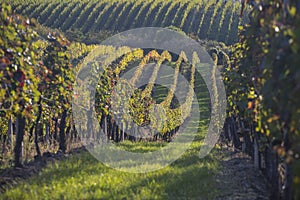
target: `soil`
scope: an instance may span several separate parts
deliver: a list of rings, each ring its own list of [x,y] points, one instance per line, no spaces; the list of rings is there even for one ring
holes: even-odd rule
[[[217,184],[217,189],[219,193],[217,200],[266,200],[270,199],[270,187],[268,182],[259,169],[254,166],[253,161],[251,157],[240,151],[234,150],[227,147],[223,147],[221,157],[221,169],[215,176]]]

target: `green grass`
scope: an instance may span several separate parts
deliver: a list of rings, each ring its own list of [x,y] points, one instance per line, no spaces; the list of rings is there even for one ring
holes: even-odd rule
[[[116,143],[117,146],[124,150],[132,152],[141,153],[152,152],[160,149],[161,148],[166,146],[168,144],[165,142],[132,142],[127,140],[125,141],[120,143]]]
[[[198,152],[201,144],[200,140],[192,143],[191,148],[181,157],[176,161],[163,169],[148,173],[128,173],[115,170],[110,168],[99,162],[87,152],[72,155],[67,159],[50,165],[33,178],[21,182],[18,186],[8,189],[0,198],[1,199],[200,199],[213,199],[217,193],[213,176],[218,171],[218,162],[214,157],[214,153],[204,159],[199,159]],[[139,142],[141,143],[125,142],[119,145],[128,150],[138,152],[144,152],[156,150],[167,144]]]

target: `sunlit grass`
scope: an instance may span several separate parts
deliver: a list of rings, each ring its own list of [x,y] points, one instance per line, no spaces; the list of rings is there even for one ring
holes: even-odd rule
[[[203,159],[199,159],[198,155],[198,151],[201,145],[200,140],[192,143],[191,148],[182,156],[179,159],[163,169],[148,173],[128,173],[115,170],[106,166],[98,161],[87,152],[72,155],[67,159],[50,165],[37,175],[31,179],[21,182],[17,187],[9,189],[0,197],[2,199],[197,199],[213,199],[216,193],[213,175],[218,170],[218,162],[213,158],[213,154]],[[125,142],[119,145],[126,149],[130,149],[137,152],[144,152],[157,150],[167,144],[163,143],[149,143],[143,142],[139,143]]]
[[[144,153],[148,152],[152,152],[160,149],[167,145],[167,143],[165,142],[157,142],[159,141],[153,142],[147,142],[143,141],[139,142],[134,142],[126,140],[126,141],[120,143],[116,143],[116,145],[122,149],[127,150],[125,151],[135,152]]]

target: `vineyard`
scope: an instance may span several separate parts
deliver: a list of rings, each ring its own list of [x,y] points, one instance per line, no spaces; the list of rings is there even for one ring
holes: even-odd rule
[[[164,140],[170,140],[178,127],[180,127],[189,115],[192,107],[194,96],[194,90],[201,90],[205,89],[205,84],[199,75],[196,81],[197,88],[194,87],[195,78],[195,64],[190,68],[187,62],[185,64],[186,57],[183,51],[176,61],[172,62],[172,57],[166,50],[160,54],[154,49],[145,55],[143,50],[139,49],[123,56],[112,66],[108,66],[102,69],[105,73],[101,75],[100,81],[97,85],[96,98],[96,105],[98,116],[101,122],[100,126],[104,127],[105,137],[105,141],[109,138],[117,142],[126,139],[131,139],[131,136],[127,135],[126,132],[132,133],[134,140],[139,140],[136,136],[138,131],[134,125],[144,126],[152,122],[151,126],[158,131],[156,134],[148,132],[148,135],[157,138],[163,137]],[[113,96],[109,95],[112,91],[114,84],[120,82],[119,78],[127,71],[131,71],[127,81],[121,85],[117,85],[114,87],[126,87],[126,85],[138,88],[144,85],[137,80],[142,80],[151,83],[146,85],[143,89],[134,90],[132,98],[129,91],[127,94]],[[153,108],[155,102],[160,104],[155,104],[165,113],[164,122],[159,122],[154,120],[154,112],[150,113]],[[79,97],[84,92],[85,88],[78,88],[76,95],[75,104],[82,107],[86,104],[83,100],[85,96]],[[112,48],[107,51],[105,47],[101,46],[96,49],[105,55],[115,51],[121,55],[129,49],[123,48],[117,50]],[[173,82],[169,90],[164,86],[154,84],[156,79],[169,79],[169,83]],[[177,86],[177,82],[179,74],[186,78],[190,77],[190,85]],[[90,120],[78,113],[74,116],[80,124]],[[179,101],[173,93],[178,87],[182,87],[180,94],[181,99]],[[164,69],[165,65],[175,68],[174,75],[169,73]],[[134,66],[135,63],[140,63],[136,69],[132,69],[127,66]],[[154,60],[156,64],[152,68],[147,65],[154,62]],[[126,107],[121,101],[130,102]],[[115,121],[119,118],[123,119],[122,122]],[[93,109],[87,106],[86,110]],[[134,118],[130,124],[130,118]],[[178,101],[183,102],[180,106]],[[86,73],[84,69],[81,73]],[[140,102],[141,106],[137,106]],[[121,113],[118,115],[115,113]]]
[[[197,36],[201,39],[209,39],[224,42],[227,44],[232,44],[237,41],[238,31],[238,26],[243,24],[247,21],[247,17],[239,18],[240,4],[232,1],[222,1],[212,0],[207,3],[200,1],[162,1],[158,0],[152,1],[128,1],[124,2],[119,0],[109,1],[63,1],[63,4],[58,1],[21,1],[13,1],[12,6],[16,12],[36,19],[41,24],[52,28],[56,28],[72,36],[82,40],[97,43],[102,40],[105,36],[130,29],[144,27],[165,27],[174,26],[184,31],[185,33]],[[94,38],[93,41],[87,37]],[[95,38],[95,34],[100,36]]]
[[[257,1],[186,0],[182,1],[142,0],[82,1],[4,0],[0,10],[0,199],[200,199],[299,199],[300,172],[299,85],[300,21],[299,4],[296,0],[284,1]],[[128,38],[136,44],[140,44],[140,38],[130,32],[122,36],[122,32],[143,27],[162,27],[169,34],[156,33],[150,44],[163,43],[167,41],[178,48],[174,51],[158,48],[123,45]],[[190,44],[179,43],[182,36],[195,42]],[[108,38],[118,38],[115,46]],[[144,158],[141,162],[134,159],[137,155]],[[148,42],[149,30],[143,39]],[[205,151],[209,154],[202,158]],[[193,45],[198,45],[196,52]]]

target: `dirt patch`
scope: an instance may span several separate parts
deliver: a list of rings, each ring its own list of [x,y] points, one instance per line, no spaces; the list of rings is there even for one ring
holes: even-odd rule
[[[217,183],[217,189],[219,192],[219,196],[215,199],[220,200],[239,200],[237,199],[246,200],[254,200],[258,199],[261,200],[265,200],[270,199],[270,189],[268,182],[262,174],[260,170],[254,166],[253,162],[250,156],[249,156],[244,153],[228,148],[223,147],[221,151],[220,158],[220,162],[221,168],[219,172],[215,176]]]

